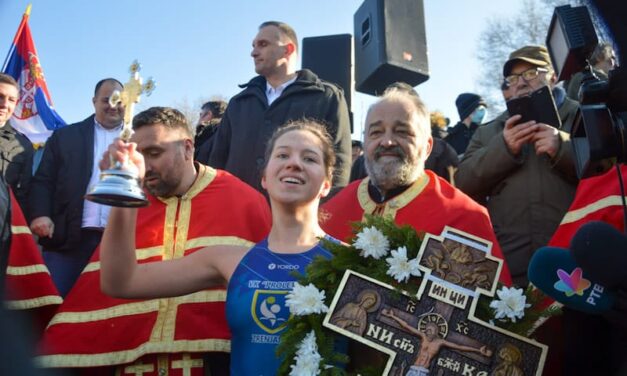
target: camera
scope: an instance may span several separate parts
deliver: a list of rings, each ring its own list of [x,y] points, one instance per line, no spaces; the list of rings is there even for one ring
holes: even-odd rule
[[[569,79],[572,75],[580,71],[585,71],[579,93],[580,106],[571,130],[571,137],[577,174],[579,178],[590,177],[607,171],[613,164],[627,162],[627,136],[625,127],[627,123],[627,70],[619,66],[609,72],[608,80],[602,80],[594,75],[590,61],[590,57],[598,44],[598,40],[588,8],[584,6],[574,7],[568,5],[555,8],[546,40],[548,50],[559,80]],[[604,2],[597,2],[598,10],[603,10]],[[614,26],[610,20],[606,19],[609,27]],[[618,31],[613,29],[616,36]],[[625,26],[618,26],[619,30]]]

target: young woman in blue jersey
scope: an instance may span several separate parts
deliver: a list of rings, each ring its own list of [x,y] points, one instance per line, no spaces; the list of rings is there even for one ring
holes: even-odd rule
[[[320,199],[329,193],[335,157],[331,139],[322,126],[312,121],[298,121],[278,129],[268,143],[261,185],[268,191],[272,212],[272,226],[268,237],[251,249],[234,246],[213,246],[176,260],[137,264],[134,246],[134,227],[136,211],[132,209],[113,208],[101,244],[101,285],[104,292],[115,297],[130,298],[150,298],[179,296],[220,284],[228,284],[226,312],[232,334],[231,351],[231,375],[275,375],[280,362],[275,353],[276,345],[289,317],[289,310],[285,305],[285,297],[294,283],[293,271],[304,272],[305,267],[318,255],[330,257],[330,253],[319,245],[319,238],[327,236],[318,224],[318,208]],[[119,161],[126,156],[143,172],[143,159],[133,146],[118,141],[108,149]]]

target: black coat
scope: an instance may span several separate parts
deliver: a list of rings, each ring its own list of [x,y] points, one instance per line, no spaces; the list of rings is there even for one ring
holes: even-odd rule
[[[434,171],[436,174],[450,182],[451,182],[451,176],[449,167],[457,167],[459,163],[459,159],[457,154],[453,147],[443,140],[434,137],[432,150],[429,156],[425,162],[425,168]]]
[[[458,155],[464,154],[476,129],[477,131],[478,125],[475,123],[471,123],[470,127],[467,127],[463,122],[458,122],[454,127],[449,129],[448,134],[445,139],[446,143],[447,142],[454,148]]]
[[[333,84],[321,80],[309,70],[298,71],[297,80],[287,87],[282,94],[269,107],[266,96],[266,79],[259,75],[241,87],[245,89],[231,99],[213,140],[209,162],[212,167],[226,170],[263,193],[261,185],[261,169],[263,168],[266,144],[276,129],[290,120],[305,118],[311,118],[324,122],[333,140],[337,158],[333,187],[343,187],[348,183],[351,155],[351,133],[347,106],[342,90]]]
[[[211,152],[212,141],[213,137],[217,131],[220,121],[219,119],[212,119],[209,124],[205,126],[197,132],[194,141],[195,152],[194,153],[194,159],[199,162],[203,164],[207,165],[208,163],[209,156]]]
[[[9,189],[9,185],[5,182],[4,178],[0,175],[0,298],[4,299],[4,292],[6,272],[8,262],[11,240],[11,203]]]
[[[28,213],[27,209],[30,184],[32,174],[34,149],[31,143],[26,136],[18,132],[7,123],[2,127],[0,127],[0,172],[6,181],[10,186],[24,213],[28,218]]]
[[[61,251],[75,248],[80,241],[84,199],[92,172],[94,159],[94,114],[84,121],[61,128],[55,131],[47,141],[41,162],[33,178],[29,200],[32,219],[43,216],[50,217],[54,223],[54,232],[52,238],[40,238],[39,242],[46,250]]]

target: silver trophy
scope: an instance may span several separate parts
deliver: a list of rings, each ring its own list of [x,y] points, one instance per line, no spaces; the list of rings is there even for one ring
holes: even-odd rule
[[[100,173],[100,180],[88,193],[85,198],[93,202],[110,206],[123,207],[143,207],[149,204],[145,194],[141,187],[139,178],[134,169],[129,168],[127,160],[123,163],[111,160],[110,168]],[[117,91],[113,92],[109,100],[109,104],[114,107],[122,103],[125,107],[123,128],[119,138],[125,142],[129,142],[133,132],[131,123],[134,105],[139,102],[141,94],[145,93],[148,97],[155,88],[155,83],[151,78],[143,85],[139,72],[142,66],[135,60],[130,67],[131,78],[124,86],[123,92]]]

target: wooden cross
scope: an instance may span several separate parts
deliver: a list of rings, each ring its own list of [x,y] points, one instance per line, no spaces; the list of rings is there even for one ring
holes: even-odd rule
[[[478,296],[468,301],[463,310],[439,299],[438,295],[432,293],[437,283],[423,278],[424,287],[416,298],[393,292],[393,288],[369,277],[347,270],[324,320],[324,326],[386,355],[387,359],[382,375],[404,376],[411,367],[420,367],[436,375],[447,375],[488,376],[500,367],[520,370],[522,374],[540,376],[546,355],[546,346],[485,323],[474,316]],[[365,329],[361,335],[345,328],[338,316],[347,316],[344,307],[355,303],[355,298],[361,291],[373,291],[378,297],[375,307],[366,306]]]
[[[382,375],[404,376],[412,366],[416,372],[430,372],[436,375],[450,375],[485,376],[495,374],[502,370],[516,370],[525,375],[541,375],[547,350],[546,346],[491,325],[477,318],[474,313],[481,294],[494,296],[502,262],[489,256],[489,243],[447,227],[441,237],[429,235],[423,240],[422,247],[418,254],[422,275],[417,296],[411,296],[393,291],[393,287],[350,270],[346,271],[323,322],[324,326],[386,355],[387,359]],[[436,265],[443,273],[433,274]],[[429,256],[433,256],[430,264],[426,261]],[[433,270],[426,265],[432,265]]]

